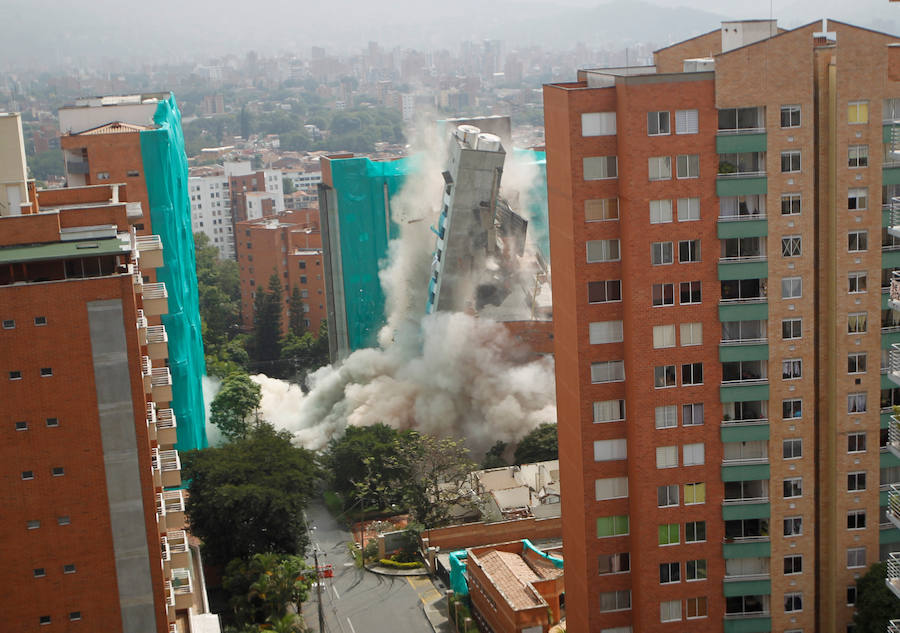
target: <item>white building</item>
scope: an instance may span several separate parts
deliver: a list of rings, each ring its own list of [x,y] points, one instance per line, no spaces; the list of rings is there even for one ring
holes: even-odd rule
[[[191,201],[192,229],[194,233],[201,232],[207,235],[211,244],[217,247],[220,259],[236,259],[229,185],[229,178],[224,175],[204,177],[191,177],[188,182]]]

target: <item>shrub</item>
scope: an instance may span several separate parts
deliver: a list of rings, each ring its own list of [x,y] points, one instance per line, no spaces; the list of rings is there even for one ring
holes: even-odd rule
[[[424,565],[419,561],[407,562],[400,562],[389,559],[382,558],[379,562],[382,566],[389,567],[397,569],[409,569],[420,568]]]

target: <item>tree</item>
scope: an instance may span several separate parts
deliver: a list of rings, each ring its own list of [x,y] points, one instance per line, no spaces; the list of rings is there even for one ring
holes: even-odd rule
[[[557,426],[551,423],[544,423],[529,433],[521,440],[514,453],[515,464],[521,464],[558,459],[558,449]]]
[[[377,487],[387,481],[389,485],[405,476],[405,468],[391,460],[396,450],[396,442],[409,432],[399,431],[383,423],[378,423],[367,427],[347,426],[342,437],[331,439],[325,458],[325,465],[331,477],[332,488],[344,497],[346,506],[351,505],[347,501],[352,498],[360,500],[362,504],[378,504],[381,508],[401,500],[399,490],[393,490],[393,495],[387,496]]]
[[[58,149],[52,149],[32,156],[28,158],[28,167],[33,178],[42,181],[46,181],[50,176],[65,177],[65,168],[63,156],[63,152]]]
[[[258,553],[271,552],[296,555],[304,553],[307,542],[302,513],[316,486],[320,473],[314,454],[306,449],[293,446],[290,433],[277,431],[268,423],[262,423],[252,429],[247,436],[221,446],[183,453],[183,477],[190,482],[186,511],[193,534],[203,542],[204,556],[210,563],[223,565],[235,558],[246,558]]]
[[[283,288],[277,273],[273,273],[269,279],[268,290],[257,292],[254,307],[254,325],[255,359],[263,361],[280,359],[280,341],[282,325]]]
[[[246,373],[235,372],[229,375],[224,381],[221,388],[211,404],[210,411],[210,421],[230,440],[247,437],[250,430],[253,419],[259,424],[259,417],[258,410],[261,400],[261,387],[252,381]]]
[[[508,444],[502,440],[498,440],[486,453],[481,466],[483,469],[487,469],[504,467],[508,465],[503,456],[503,454],[507,448]]]
[[[304,315],[302,297],[299,289],[294,285],[289,301],[289,314],[288,331],[297,336],[302,336],[305,330],[304,319]]]
[[[887,629],[888,622],[900,612],[900,601],[887,586],[885,582],[887,569],[884,561],[873,563],[866,574],[856,581],[856,610],[854,614],[854,621],[856,633],[884,633]]]
[[[223,577],[222,586],[229,595],[229,605],[232,610],[231,618],[237,625],[273,623],[277,621],[287,623],[287,616],[294,616],[301,611],[302,604],[306,599],[315,574],[301,557],[271,553],[253,555],[246,559],[234,559],[228,563]]]
[[[293,180],[287,177],[282,177],[283,190],[283,194],[288,195],[294,193],[295,189],[293,182]]]

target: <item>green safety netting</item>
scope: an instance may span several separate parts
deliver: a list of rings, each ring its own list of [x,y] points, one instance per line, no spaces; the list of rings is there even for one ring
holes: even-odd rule
[[[161,316],[168,335],[168,356],[173,385],[173,400],[171,404],[177,419],[177,450],[206,448],[205,414],[202,386],[205,365],[198,300],[195,258],[189,195],[187,185],[188,171],[180,115],[174,95],[158,104],[154,119],[157,128],[140,132],[141,150],[150,208],[150,217],[154,234],[159,235],[163,244],[164,266],[156,270],[158,281],[165,283],[168,295],[168,314]]]
[[[377,273],[387,257],[389,240],[397,236],[397,225],[388,217],[390,200],[402,187],[408,174],[418,170],[420,158],[415,156],[392,161],[373,161],[363,156],[331,161],[332,180],[337,204],[337,214],[349,347],[350,351],[375,346],[377,333],[385,323],[385,296]]]
[[[457,550],[449,553],[450,569],[450,587],[457,596],[465,597],[469,595],[466,572],[467,566],[467,554],[466,550]]]

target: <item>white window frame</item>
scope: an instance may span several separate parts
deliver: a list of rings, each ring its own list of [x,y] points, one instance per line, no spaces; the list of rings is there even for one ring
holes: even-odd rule
[[[699,115],[697,109],[689,109],[685,110],[675,110],[676,135],[699,134]]]
[[[595,440],[593,445],[594,449],[594,462],[619,461],[627,460],[627,440],[622,438],[616,438],[604,440]]]
[[[867,271],[854,271],[848,273],[848,293],[852,294],[867,293]]]
[[[848,168],[853,169],[868,168],[868,144],[852,144],[848,146]]]
[[[702,345],[703,341],[703,335],[702,322],[680,323],[679,341],[681,346],[693,346]]]
[[[615,499],[628,498],[628,476],[624,477],[617,477],[598,479],[595,480],[595,501],[602,501]]]
[[[673,207],[671,199],[649,200],[650,224],[661,224],[673,222]]]
[[[656,181],[671,180],[672,176],[672,169],[671,156],[656,156],[648,158],[648,178],[651,182]]]
[[[786,300],[791,299],[797,299],[802,298],[802,277],[786,277],[781,279],[781,285],[782,289],[781,298]]]
[[[656,266],[670,265],[674,263],[674,249],[673,242],[669,241],[667,242],[655,242],[651,243],[651,265]]]
[[[684,444],[682,447],[683,459],[683,467],[705,465],[705,446],[703,442],[699,443]]]
[[[597,361],[591,363],[591,378],[592,384],[601,384],[619,382],[625,381],[624,364],[624,360],[611,360],[609,361]],[[602,371],[611,378],[601,380],[595,380],[595,368],[598,373]]]
[[[676,405],[664,405],[655,407],[655,428],[659,430],[671,428],[677,428],[678,424],[677,407]]]
[[[801,127],[802,120],[801,105],[782,105],[780,111],[780,127],[783,129],[788,129]],[[788,118],[788,125],[784,125],[786,113]],[[794,115],[796,115],[796,123],[794,123]]]
[[[676,346],[675,331],[675,324],[666,324],[662,325],[653,326],[652,335],[652,343],[654,349],[662,349]]]
[[[674,283],[662,283],[658,284],[653,284],[651,288],[651,301],[652,307],[666,307],[675,305]],[[660,303],[655,303],[655,298],[654,293],[657,287],[659,287],[660,293]],[[671,289],[671,301],[666,303],[666,293],[665,291],[667,287]]]
[[[620,217],[619,210],[618,198],[592,198],[584,200],[585,223],[618,221]],[[598,217],[591,217],[591,211],[599,211]]]
[[[671,134],[671,119],[669,111],[648,111],[647,116],[647,136],[665,136]],[[661,131],[664,126],[665,131]],[[656,128],[655,132],[652,130]]]
[[[685,154],[676,156],[676,179],[695,179],[700,177],[700,154]]]
[[[602,239],[600,240],[589,240],[585,242],[586,259],[587,263],[607,263],[620,261],[621,257],[620,239]],[[600,250],[596,259],[591,259],[591,246],[593,244]]]
[[[608,156],[597,156],[583,157],[582,162],[584,181],[611,180],[618,178],[617,155]],[[595,167],[598,175],[589,177],[588,173],[593,171]]]
[[[582,133],[582,137],[607,136],[616,135],[616,111],[610,112],[593,112],[581,114]]]
[[[781,196],[781,215],[789,216],[792,215],[800,215],[802,212],[802,194],[798,192],[796,193],[783,193]],[[788,203],[787,207],[790,212],[785,214],[785,202]],[[795,205],[796,201],[796,212],[794,211]]]
[[[615,400],[597,401],[593,402],[593,424],[616,422],[625,420],[625,399],[617,399]],[[614,415],[618,417],[609,417]]]
[[[698,221],[701,219],[700,210],[700,197],[690,197],[686,198],[677,198],[677,216],[678,222]]]
[[[782,256],[787,258],[800,257],[802,254],[802,237],[799,235],[789,235],[781,237],[782,252]]]
[[[848,189],[848,210],[854,211],[857,210],[865,210],[869,207],[867,206],[868,198],[868,187],[855,187]]]
[[[785,150],[780,153],[780,163],[781,173],[800,173],[802,170],[802,157],[801,150],[797,149],[793,149],[789,150]],[[788,162],[788,169],[785,169],[785,162],[786,158]]]
[[[619,320],[612,321],[589,322],[589,343],[593,345],[623,342],[624,338],[623,327],[623,321]]]
[[[679,466],[678,459],[678,445],[672,445],[670,446],[660,446],[656,447],[656,468],[661,469],[676,468]]]

